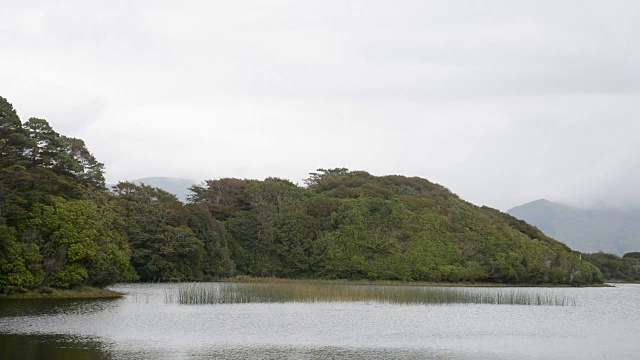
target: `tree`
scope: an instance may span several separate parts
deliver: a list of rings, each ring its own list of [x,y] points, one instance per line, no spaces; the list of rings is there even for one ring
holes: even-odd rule
[[[83,140],[64,136],[62,136],[61,140],[63,148],[64,154],[60,156],[60,162],[57,169],[62,172],[66,172],[77,178],[77,180],[83,184],[101,188],[105,188],[104,169],[104,164],[96,160],[96,159],[87,148]]]
[[[48,204],[35,203],[32,212],[32,219],[27,223],[23,237],[27,245],[36,244],[42,257],[45,283],[58,287],[65,288],[81,285],[103,285],[117,281],[128,280],[134,277],[129,261],[130,251],[122,235],[110,226],[116,214],[110,209],[101,209],[92,200],[74,200],[68,201],[58,197],[48,197]]]
[[[138,185],[128,182],[122,182],[114,186],[114,191],[117,196],[117,210],[125,220],[123,229],[132,250],[131,261],[142,281],[164,280],[179,281],[200,279],[204,276],[203,267],[204,244],[188,226],[190,214],[183,204],[173,195],[163,190],[146,185]]]
[[[240,211],[247,208],[249,204],[243,196],[245,187],[255,181],[232,178],[222,178],[215,180],[207,180],[204,185],[194,185],[189,189],[193,194],[188,197],[191,203],[204,204],[215,218],[219,220],[225,220],[232,216],[236,215]]]
[[[94,158],[82,140],[59,135],[45,119],[33,118],[22,124],[11,104],[0,96],[0,292],[26,291],[39,286],[72,287],[78,285],[102,285],[135,277],[129,261],[129,248],[117,225],[119,221],[104,189],[103,165]]]
[[[38,247],[34,244],[25,244],[19,241],[17,237],[17,231],[13,228],[4,225],[0,225],[0,293],[9,293],[24,292],[41,284],[43,280],[43,272],[40,265],[41,259]]]
[[[245,209],[227,221],[229,233],[232,234],[234,254],[239,270],[247,274],[262,276],[299,276],[309,272],[311,264],[310,258],[313,248],[313,242],[316,234],[314,220],[308,213],[308,200],[304,194],[304,189],[287,180],[275,178],[268,178],[263,181],[253,181],[246,186],[240,196],[247,205]]]
[[[324,178],[332,176],[338,176],[347,174],[350,171],[346,168],[338,168],[326,169],[320,168],[313,172],[309,173],[309,177],[302,181],[308,186],[316,185]]]
[[[216,278],[230,276],[234,274],[235,270],[235,263],[231,258],[231,252],[228,245],[229,236],[224,227],[223,223],[217,220],[212,216],[204,205],[200,204],[190,204],[187,207],[190,212],[188,223],[189,228],[193,231],[196,236],[204,244],[203,271],[206,278]]]
[[[28,141],[26,151],[26,155],[29,160],[29,166],[32,168],[39,167],[52,168],[64,160],[59,157],[64,147],[60,134],[53,129],[46,120],[32,117],[24,125],[28,132]]]
[[[27,132],[23,127],[19,118],[11,103],[4,98],[0,96],[0,166],[4,167],[21,163],[24,158],[23,154],[28,141]]]

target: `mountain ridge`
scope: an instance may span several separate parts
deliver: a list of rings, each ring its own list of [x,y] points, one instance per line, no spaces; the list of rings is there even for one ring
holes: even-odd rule
[[[539,199],[507,210],[507,213],[531,224],[537,227],[547,235],[565,243],[574,250],[591,253],[599,251],[621,255],[626,253],[640,250],[640,209],[634,208],[621,209],[611,208],[602,208],[584,209],[558,203],[543,199]]]

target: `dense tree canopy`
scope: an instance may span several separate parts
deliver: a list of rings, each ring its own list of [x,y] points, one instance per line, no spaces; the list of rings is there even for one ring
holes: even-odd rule
[[[0,97],[0,150],[2,154],[0,179],[0,292],[17,292],[45,286],[65,288],[81,285],[101,285],[137,278],[130,263],[130,251],[126,239],[115,225],[118,221],[116,213],[104,187],[103,165],[97,161],[87,149],[83,141],[59,135],[44,119],[32,118],[22,124],[11,104],[5,99]]]
[[[608,281],[627,282],[640,282],[640,252],[632,252],[624,254],[622,257],[614,254],[599,252],[600,253],[582,254],[582,259],[590,262],[597,266],[601,271],[604,279]]]
[[[366,172],[340,169],[319,169],[306,180],[307,188],[300,187],[285,180],[270,178],[263,181],[231,179],[210,180],[192,188],[191,202],[208,207],[213,215],[225,222],[229,235],[233,258],[240,273],[257,276],[446,281],[486,281],[508,283],[549,283],[582,284],[602,281],[597,267],[581,260],[563,244],[545,236],[536,228],[494,209],[477,207],[462,200],[447,189],[424,179],[395,176],[376,177]]]
[[[145,185],[136,185],[127,181],[114,186],[118,211],[125,221],[123,229],[132,250],[131,261],[142,281],[166,280],[177,281],[194,280],[230,275],[233,271],[233,266],[226,248],[224,233],[209,214],[196,206],[189,208],[177,200],[176,196],[163,190]]]
[[[414,280],[460,282],[586,284],[603,281],[600,271],[564,245],[546,236],[533,226],[494,209],[476,206],[464,201],[444,187],[420,178],[394,175],[378,177],[363,171],[350,171],[346,168],[318,169],[305,180],[305,187],[277,178],[258,180],[227,178],[208,180],[191,188],[189,203],[185,205],[172,194],[154,187],[122,182],[107,190],[104,183],[104,167],[87,148],[83,140],[61,135],[44,119],[31,118],[23,124],[9,102],[0,96],[0,293],[20,292],[43,287],[67,288],[82,285],[104,285],[119,281],[178,281],[215,279],[236,274],[301,278]],[[609,261],[628,263],[638,260],[635,253]]]
[[[37,203],[32,207],[31,218],[24,226],[24,234],[29,236],[32,244],[36,244],[40,250],[45,283],[64,288],[85,284],[107,284],[122,280],[127,280],[135,278],[129,262],[129,250],[122,235],[112,226],[116,215],[111,208],[99,207],[93,200],[74,200],[68,201],[61,198],[52,196],[44,203]]]

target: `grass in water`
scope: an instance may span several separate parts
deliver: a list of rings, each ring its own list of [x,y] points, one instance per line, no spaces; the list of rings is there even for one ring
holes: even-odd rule
[[[181,284],[176,288],[165,293],[165,302],[184,304],[230,304],[245,303],[326,302],[373,302],[395,304],[471,304],[573,306],[577,305],[576,300],[566,296],[548,292],[528,291],[513,289],[446,288],[441,287],[388,286],[304,283],[189,283]]]

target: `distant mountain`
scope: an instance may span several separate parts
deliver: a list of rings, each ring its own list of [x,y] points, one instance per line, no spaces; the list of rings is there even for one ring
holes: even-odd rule
[[[176,195],[180,201],[187,203],[187,196],[191,192],[187,189],[198,182],[190,179],[177,178],[169,177],[148,177],[135,180],[132,180],[133,183],[138,184],[143,183],[150,186],[159,188],[168,192]]]
[[[640,251],[640,209],[580,209],[556,203],[546,200],[538,200],[507,210],[508,213],[537,227],[547,235],[565,243],[574,250],[591,253],[600,251],[622,255],[628,252]]]

